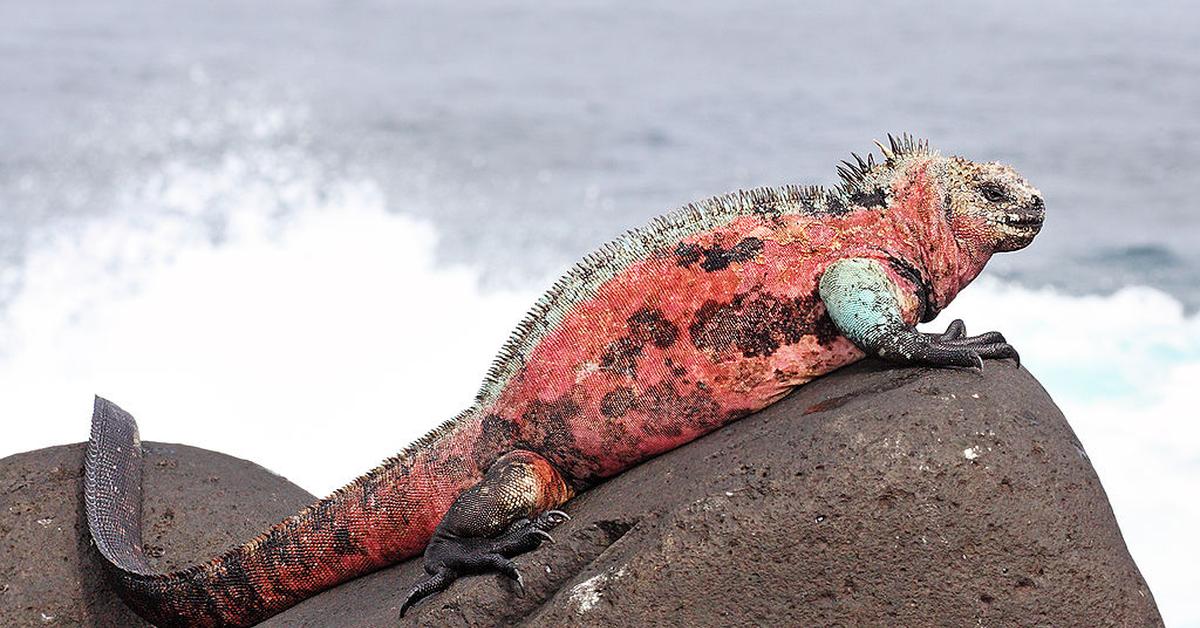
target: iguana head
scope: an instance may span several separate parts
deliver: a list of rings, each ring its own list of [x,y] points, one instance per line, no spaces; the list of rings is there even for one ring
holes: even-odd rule
[[[876,142],[885,160],[878,164],[870,154],[866,159],[854,155],[855,162],[846,161],[838,169],[843,182],[839,192],[852,203],[864,206],[885,206],[895,202],[921,205],[927,211],[937,211],[936,221],[944,218],[960,248],[984,259],[993,253],[1020,249],[1028,245],[1042,228],[1045,210],[1040,192],[1009,166],[993,162],[975,162],[959,157],[944,157],[926,143],[906,134],[899,136],[888,135],[888,144]]]
[[[1009,166],[993,162],[982,163],[951,156],[934,169],[944,194],[946,217],[957,240],[997,252],[1018,250],[1030,244],[1042,227],[1045,211],[1044,203],[1040,192]]]

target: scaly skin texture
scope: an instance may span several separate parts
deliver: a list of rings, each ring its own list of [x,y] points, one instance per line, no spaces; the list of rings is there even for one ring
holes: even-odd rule
[[[90,529],[125,599],[147,619],[163,625],[246,625],[259,621],[323,589],[425,551],[426,578],[413,587],[400,612],[467,573],[498,572],[521,581],[510,557],[535,548],[566,515],[553,509],[593,484],[777,401],[793,388],[871,353],[894,361],[977,367],[983,358],[1017,357],[998,332],[969,337],[957,320],[943,335],[915,332],[915,323],[930,320],[980,271],[993,253],[1027,246],[1040,227],[1045,208],[1038,192],[1008,167],[940,156],[921,141],[891,139],[878,165],[871,158],[840,168],[844,183],[834,191],[793,187],[739,193],[684,207],[608,244],[576,265],[537,303],[502,350],[472,407],[358,480],[245,544],[201,565],[170,574],[154,574],[141,551],[139,447],[135,422],[117,407],[98,398],[87,465],[86,497]]]

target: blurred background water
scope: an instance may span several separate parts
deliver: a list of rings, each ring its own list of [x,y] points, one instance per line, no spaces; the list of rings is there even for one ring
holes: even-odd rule
[[[1126,538],[1170,626],[1200,626],[1197,484],[1200,471],[1195,383],[1200,379],[1200,219],[1195,194],[1200,146],[1200,10],[1189,2],[997,3],[578,2],[556,7],[537,2],[219,2],[180,4],[112,0],[108,2],[0,3],[0,399],[5,417],[0,455],[86,438],[92,393],[107,396],[138,415],[146,439],[192,443],[253,459],[319,493],[342,484],[467,404],[497,347],[537,294],[575,258],[626,228],[692,200],[748,186],[835,182],[834,164],[890,131],[927,136],[945,152],[1011,163],[1043,189],[1049,222],[1031,249],[998,258],[933,327],[962,315],[973,330],[1003,329],[1071,420],[1101,475]]]

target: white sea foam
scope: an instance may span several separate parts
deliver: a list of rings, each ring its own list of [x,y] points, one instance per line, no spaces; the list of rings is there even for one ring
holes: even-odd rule
[[[385,211],[378,187],[364,180],[324,183],[320,192],[302,180],[286,182],[291,220],[280,221],[260,190],[240,176],[243,166],[233,162],[208,175],[185,171],[149,188],[160,203],[169,207],[194,203],[197,196],[218,196],[231,207],[224,239],[215,245],[188,211],[158,211],[152,221],[135,212],[56,229],[39,240],[28,260],[22,289],[0,320],[0,384],[7,418],[0,455],[86,438],[93,394],[107,397],[135,414],[144,439],[191,444],[254,460],[317,493],[325,493],[362,472],[469,404],[492,356],[533,298],[533,292],[480,292],[476,270],[434,266],[435,231],[430,224]]]
[[[23,287],[0,319],[0,383],[7,420],[0,455],[86,438],[92,393],[108,397],[134,413],[147,440],[188,443],[255,460],[320,494],[342,484],[468,404],[494,352],[541,287],[509,292],[481,291],[474,268],[437,266],[433,257],[438,235],[430,224],[386,211],[389,201],[370,180],[323,181],[311,168],[281,164],[261,155],[226,158],[210,169],[174,164],[123,197],[128,210],[103,219],[56,226],[36,241],[23,274]],[[1003,330],[1069,417],[1105,484],[1132,551],[1170,623],[1200,623],[1200,608],[1191,594],[1200,587],[1191,568],[1200,562],[1200,545],[1192,531],[1199,519],[1200,449],[1195,382],[1200,381],[1200,321],[1166,293],[1129,287],[1113,295],[1080,297],[983,280],[965,291],[931,329],[957,316],[966,319],[972,331]],[[201,210],[217,202],[230,220],[215,243]]]

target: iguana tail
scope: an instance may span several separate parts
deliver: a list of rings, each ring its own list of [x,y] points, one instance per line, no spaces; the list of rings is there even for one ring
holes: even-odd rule
[[[419,450],[409,449],[349,485],[285,519],[251,541],[231,549],[205,563],[170,573],[155,573],[144,554],[142,535],[142,450],[134,418],[111,402],[97,397],[85,465],[85,501],[89,530],[100,552],[108,562],[110,576],[123,598],[144,618],[160,626],[244,626],[254,624],[322,590],[420,553],[455,496],[480,478],[474,468],[448,468],[439,458],[437,445],[456,439],[453,433],[429,447],[434,438],[447,436],[434,432]]]

